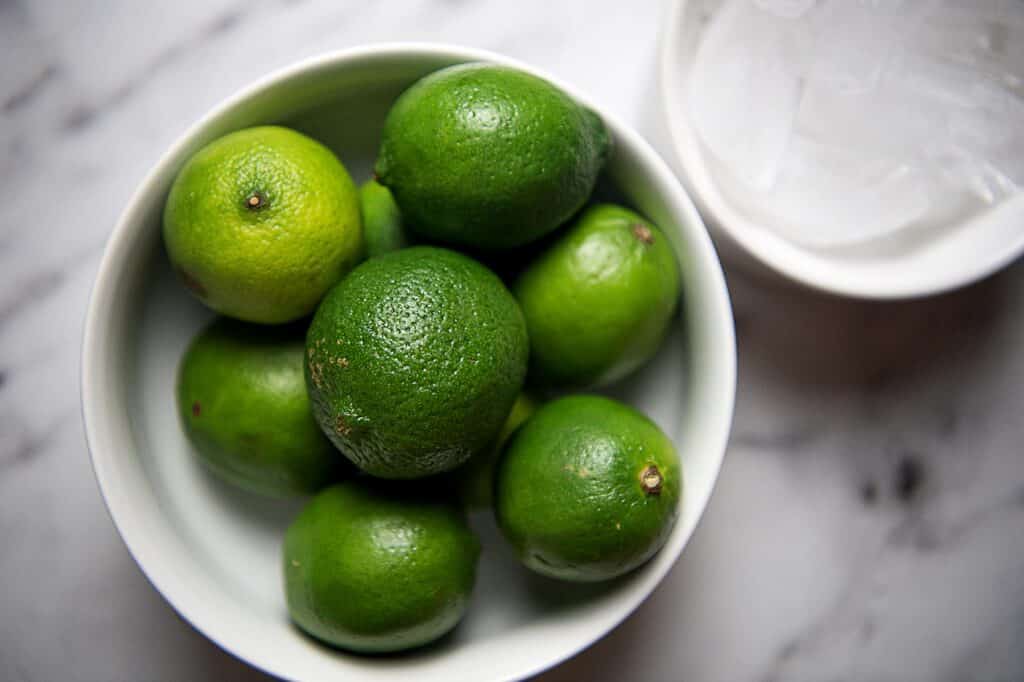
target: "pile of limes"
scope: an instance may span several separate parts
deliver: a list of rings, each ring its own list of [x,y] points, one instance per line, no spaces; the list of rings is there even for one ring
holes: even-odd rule
[[[677,516],[682,486],[680,464],[672,443],[652,421],[625,404],[594,395],[567,394],[619,380],[649,360],[667,333],[679,298],[680,279],[672,247],[657,227],[624,206],[588,203],[611,147],[608,132],[599,117],[538,76],[489,64],[467,64],[436,71],[402,93],[387,116],[374,176],[359,190],[332,151],[296,131],[274,126],[243,129],[207,144],[184,165],[170,191],[164,213],[164,241],[171,261],[189,291],[222,316],[198,335],[182,360],[177,389],[179,415],[200,459],[218,476],[257,493],[279,497],[317,493],[285,534],[283,561],[285,593],[292,619],[305,631],[328,644],[360,652],[390,652],[422,645],[453,629],[467,608],[480,549],[464,510],[491,507],[505,537],[526,567],[554,579],[600,581],[626,573],[649,559],[665,542]]]

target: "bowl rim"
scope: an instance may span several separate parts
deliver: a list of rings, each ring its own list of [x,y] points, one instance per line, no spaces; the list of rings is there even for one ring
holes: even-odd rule
[[[89,297],[83,329],[80,380],[81,407],[85,436],[95,477],[109,516],[133,559],[152,586],[184,620],[227,653],[268,674],[287,679],[292,675],[275,655],[224,636],[214,619],[182,595],[189,583],[159,562],[160,551],[143,526],[133,520],[128,487],[116,485],[110,464],[117,458],[102,446],[115,439],[105,405],[101,369],[106,367],[102,352],[108,332],[100,311],[109,303],[125,261],[129,237],[139,230],[133,218],[178,154],[214,120],[267,89],[311,70],[341,66],[347,62],[379,58],[439,58],[460,61],[485,61],[511,66],[543,77],[601,115],[617,140],[621,139],[672,194],[666,200],[691,228],[688,238],[709,265],[703,283],[707,293],[705,304],[715,307],[714,315],[723,322],[718,330],[722,365],[714,383],[721,400],[713,430],[715,452],[708,496],[696,511],[696,524],[682,540],[674,557],[646,574],[642,584],[633,589],[626,606],[603,623],[589,638],[531,662],[519,672],[527,678],[557,665],[592,645],[621,623],[653,592],[676,562],[702,519],[720,473],[734,413],[736,386],[736,344],[732,311],[724,274],[708,232],[694,204],[666,163],[637,132],[618,120],[575,89],[543,70],[492,51],[446,43],[401,41],[374,43],[321,53],[273,70],[221,100],[190,126],[161,155],[132,194],[105,243],[103,254]]]
[[[870,273],[833,267],[827,262],[780,238],[767,244],[759,243],[755,237],[761,226],[732,208],[718,190],[703,160],[683,107],[677,106],[672,83],[678,72],[674,65],[681,39],[683,13],[691,0],[669,0],[664,10],[659,38],[657,75],[661,117],[681,180],[702,214],[709,217],[707,223],[710,230],[719,232],[746,255],[762,266],[797,283],[818,291],[861,299],[884,300],[914,299],[943,293],[971,284],[1004,268],[1024,254],[1024,231],[1003,250],[946,273],[932,267],[928,276],[916,275],[896,281],[890,278],[874,278]]]

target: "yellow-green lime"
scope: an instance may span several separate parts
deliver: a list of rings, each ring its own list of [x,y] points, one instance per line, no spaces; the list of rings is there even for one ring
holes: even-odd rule
[[[310,138],[284,127],[262,126],[234,132],[209,143],[189,159],[179,173],[169,193],[163,216],[164,241],[170,260],[189,290],[212,309],[229,316],[251,322],[281,323],[310,314],[327,290],[357,262],[362,249],[362,232],[357,191],[345,168],[329,149]]]
[[[407,247],[411,242],[403,223],[401,213],[390,191],[372,178],[360,187],[360,196],[364,233],[365,255],[370,258]]]
[[[508,439],[536,410],[536,403],[525,393],[521,393],[516,400],[500,432],[494,442],[488,445],[481,451],[473,455],[467,462],[454,472],[457,480],[457,489],[464,504],[473,509],[490,507],[493,499],[494,471],[503,446]]]
[[[525,393],[520,393],[516,399],[501,431],[495,441],[486,445],[484,449],[474,455],[455,472],[459,496],[467,507],[474,509],[489,507],[494,499],[495,477],[495,468],[502,453],[502,448],[511,435],[537,410],[537,403]]]
[[[562,387],[589,387],[606,384],[626,376],[651,358],[667,334],[680,294],[680,278],[673,249],[665,235],[655,226],[629,209],[604,203],[587,209],[524,270],[512,287],[527,321],[531,346],[530,381],[536,385]]]

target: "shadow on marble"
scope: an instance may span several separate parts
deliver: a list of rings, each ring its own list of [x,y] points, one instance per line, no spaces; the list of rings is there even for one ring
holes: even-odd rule
[[[1001,371],[992,363],[1005,354],[1005,331],[1015,318],[1014,278],[1020,268],[1012,268],[964,289],[929,298],[891,302],[864,301],[832,296],[734,271],[729,274],[738,338],[738,401],[730,449],[798,456],[800,462],[834,453],[853,485],[852,494],[866,510],[895,504],[914,517],[920,507],[943,490],[974,478],[979,458],[963,456],[982,452],[977,437],[985,408],[976,406],[979,388]]]
[[[1005,272],[963,289],[929,298],[892,302],[865,301],[839,297],[799,288],[783,282],[771,282],[730,269],[728,277],[735,312],[741,383],[745,368],[766,373],[779,382],[794,385],[805,384],[880,391],[931,372],[941,371],[959,358],[976,353],[983,346],[1004,315],[1007,289]]]

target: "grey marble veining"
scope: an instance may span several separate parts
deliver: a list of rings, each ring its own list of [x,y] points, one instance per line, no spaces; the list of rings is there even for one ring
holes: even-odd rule
[[[778,682],[869,680],[1010,682],[1024,678],[1024,269],[1019,265],[985,282],[941,298],[894,304],[871,304],[824,297],[730,272],[739,335],[740,383],[734,435],[717,491],[695,538],[663,585],[631,619],[588,651],[542,677],[549,680],[612,679]],[[138,181],[184,128],[222,98],[268,70],[325,50],[380,40],[448,40],[493,49],[535,63],[572,82],[647,135],[654,135],[656,38],[662,12],[658,2],[447,0],[340,2],[325,0],[208,0],[157,4],[109,1],[0,0],[0,386],[0,679],[13,681],[94,680],[266,679],[217,649],[180,620],[145,581],[116,535],[97,492],[85,449],[78,411],[79,342],[85,305],[105,239]]]

